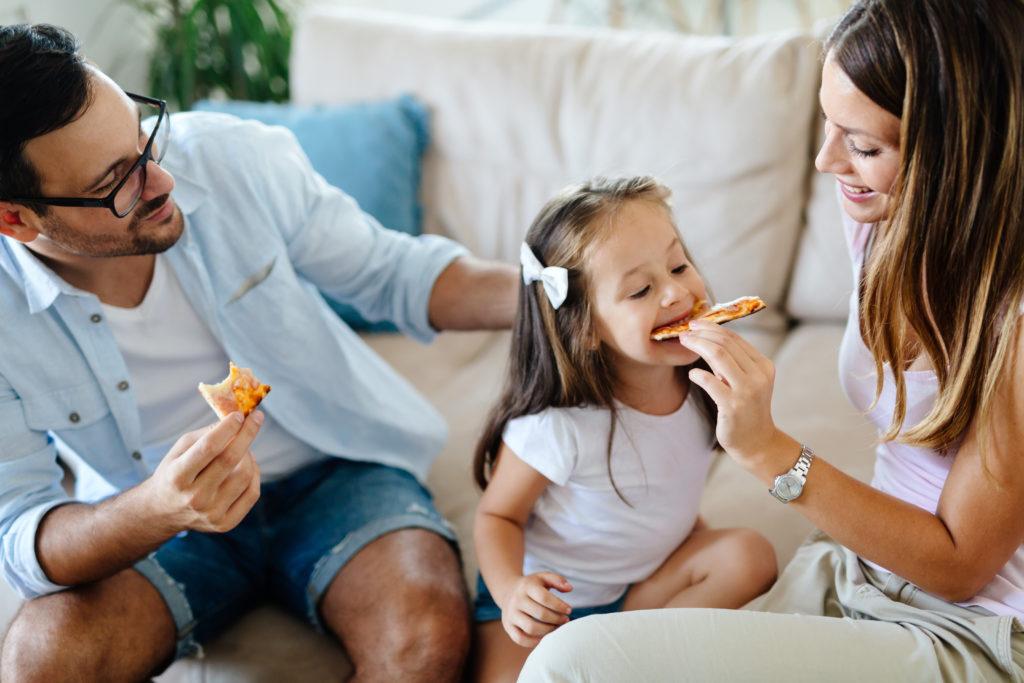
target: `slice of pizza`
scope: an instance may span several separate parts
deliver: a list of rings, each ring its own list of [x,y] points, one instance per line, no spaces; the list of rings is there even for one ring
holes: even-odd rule
[[[237,367],[233,362],[229,362],[230,371],[228,377],[220,383],[213,385],[201,383],[198,386],[199,392],[215,412],[222,419],[235,411],[239,411],[246,416],[256,408],[271,389],[270,385],[263,384],[256,378],[250,369]]]
[[[757,296],[748,296],[707,308],[705,302],[700,302],[695,308],[696,314],[692,314],[677,322],[657,328],[651,332],[651,339],[658,341],[676,337],[689,330],[689,326],[692,321],[698,319],[719,324],[732,321],[750,315],[766,308],[766,304]],[[697,307],[702,307],[698,312]]]

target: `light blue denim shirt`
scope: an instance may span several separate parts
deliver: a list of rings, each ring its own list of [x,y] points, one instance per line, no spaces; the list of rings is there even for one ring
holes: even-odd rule
[[[438,236],[412,237],[382,228],[342,192],[328,185],[314,170],[291,133],[221,114],[175,114],[172,139],[163,165],[177,180],[172,195],[185,217],[185,233],[166,255],[193,307],[237,364],[249,367],[274,389],[263,406],[284,428],[326,454],[400,467],[423,480],[446,438],[446,427],[439,413],[332,312],[322,295],[352,304],[369,320],[390,319],[404,332],[426,343],[436,334],[428,321],[428,301],[435,279],[456,258],[466,253],[461,246]],[[0,246],[0,565],[7,581],[26,598],[60,590],[41,570],[34,547],[39,520],[53,507],[70,500],[61,487],[54,441],[60,439],[115,489],[131,488],[149,476],[159,463],[142,457],[140,418],[126,365],[95,296],[70,286],[34,257],[23,244],[4,237]]]

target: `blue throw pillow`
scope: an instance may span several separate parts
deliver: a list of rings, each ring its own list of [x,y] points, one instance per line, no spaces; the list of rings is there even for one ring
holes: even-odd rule
[[[421,210],[419,199],[421,158],[429,143],[429,112],[411,96],[404,95],[392,100],[333,106],[300,106],[288,104],[205,100],[196,103],[193,109],[226,113],[272,125],[280,125],[292,130],[316,171],[329,183],[351,195],[363,209],[387,228],[414,235],[421,234]],[[368,323],[350,306],[328,299],[329,304],[352,328],[373,331],[394,331],[395,327],[389,322]]]

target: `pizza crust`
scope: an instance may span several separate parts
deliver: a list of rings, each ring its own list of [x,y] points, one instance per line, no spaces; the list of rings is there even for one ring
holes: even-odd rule
[[[708,309],[705,302],[700,302],[695,306],[693,314],[683,321],[656,328],[651,334],[651,340],[659,341],[679,336],[683,333],[689,331],[689,326],[692,321],[698,319],[719,324],[738,319],[750,315],[766,308],[766,304],[759,297],[753,296],[739,298],[730,302],[718,304]]]
[[[239,411],[246,417],[256,408],[271,389],[270,385],[263,384],[257,380],[250,368],[240,368],[233,363],[229,361],[229,376],[219,383],[214,385],[202,383],[198,385],[199,392],[218,416],[222,419],[234,412]]]

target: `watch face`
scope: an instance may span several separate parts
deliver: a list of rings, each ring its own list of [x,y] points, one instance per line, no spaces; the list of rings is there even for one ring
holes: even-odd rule
[[[802,489],[800,482],[795,476],[786,474],[780,481],[778,487],[778,491],[780,496],[787,499],[792,499],[799,495]]]

